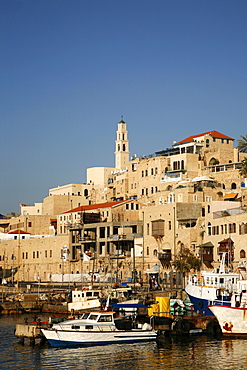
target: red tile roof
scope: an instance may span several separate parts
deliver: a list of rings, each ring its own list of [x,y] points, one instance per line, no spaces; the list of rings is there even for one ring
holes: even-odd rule
[[[113,207],[113,206],[126,202],[126,200],[122,200],[120,201],[108,202],[97,204],[86,205],[80,206],[65,212],[63,212],[63,214],[75,212],[81,212],[93,210],[98,209]]]
[[[234,139],[230,137],[220,133],[221,132],[215,131],[210,131],[201,134],[195,135],[190,136],[185,139],[174,144],[174,146],[185,143],[190,142],[192,142],[195,138],[207,135],[209,135],[216,138],[221,138],[230,140],[234,140]]]
[[[16,229],[18,230],[15,230],[7,233],[10,234],[29,234],[29,235],[31,234],[22,230]]]

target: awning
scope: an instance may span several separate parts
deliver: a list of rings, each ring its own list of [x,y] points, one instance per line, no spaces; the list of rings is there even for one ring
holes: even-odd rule
[[[136,304],[132,303],[133,304],[128,303],[124,304],[126,303],[119,303],[117,304],[111,304],[109,305],[113,308],[146,308],[149,306],[144,305],[141,303],[134,303]]]
[[[228,199],[235,199],[238,195],[238,193],[228,193],[230,194],[225,194],[223,197],[223,199],[227,200]]]
[[[201,177],[196,177],[191,181],[193,182],[208,181],[215,181],[215,180],[206,176],[199,176]]]
[[[198,246],[199,248],[210,247],[214,247],[214,246],[211,242],[207,242]]]

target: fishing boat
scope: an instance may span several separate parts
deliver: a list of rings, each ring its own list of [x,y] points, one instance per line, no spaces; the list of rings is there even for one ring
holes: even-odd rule
[[[230,305],[226,305],[224,301],[216,300],[211,302],[208,306],[217,319],[221,328],[223,335],[230,336],[247,336],[247,282],[246,278],[238,281],[238,285],[236,290],[231,294]]]
[[[99,309],[101,306],[101,292],[100,290],[88,289],[84,289],[80,290],[73,290],[72,293],[72,302],[68,303],[68,311],[72,313],[81,313],[86,310]]]
[[[121,318],[117,319],[114,319],[114,312],[103,311],[84,313],[80,319],[74,319],[55,324],[53,324],[51,328],[45,329],[41,329],[43,334],[52,346],[77,346],[100,345],[118,343],[139,342],[156,340],[157,332],[153,330],[151,325],[147,323],[141,324],[136,324],[130,318],[126,319]]]
[[[225,268],[225,260],[226,254],[223,252],[221,262],[219,267],[211,271],[201,271],[200,274],[194,274],[189,276],[188,283],[185,290],[189,297],[192,304],[193,304],[194,310],[197,314],[213,316],[212,311],[208,307],[208,301],[223,301],[226,306],[230,306],[230,296],[233,291],[237,289],[237,283],[240,278],[240,273],[234,273],[229,269]]]

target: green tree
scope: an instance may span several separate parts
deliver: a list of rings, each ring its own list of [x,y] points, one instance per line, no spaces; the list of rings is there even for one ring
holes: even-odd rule
[[[247,135],[243,136],[241,135],[239,136],[243,139],[238,140],[238,145],[237,147],[241,153],[242,152],[247,153]]]
[[[186,274],[190,272],[191,270],[198,271],[200,270],[202,264],[201,259],[196,257],[188,248],[184,248],[179,255],[176,255],[174,259],[172,264],[176,271],[179,271],[182,275],[183,280],[183,284],[184,286],[184,281]]]
[[[242,162],[242,166],[239,170],[239,172],[243,177],[247,177],[247,159],[246,156]]]

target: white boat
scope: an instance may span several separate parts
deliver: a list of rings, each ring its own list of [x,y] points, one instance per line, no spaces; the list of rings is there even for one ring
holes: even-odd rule
[[[233,291],[237,289],[237,283],[240,278],[240,274],[231,272],[230,270],[225,268],[225,254],[223,252],[221,262],[219,267],[211,271],[201,271],[200,274],[194,274],[189,276],[188,283],[185,290],[188,295],[193,306],[195,312],[202,315],[212,315],[211,311],[208,307],[208,302],[210,301],[219,300],[224,301],[225,305],[228,306],[230,305],[230,295]]]
[[[226,306],[223,301],[213,301],[208,307],[216,317],[218,321],[222,331],[223,335],[234,336],[247,336],[247,279],[238,281],[238,287],[236,291],[231,295],[230,306]]]
[[[72,346],[79,345],[77,346],[97,345],[117,343],[123,343],[145,341],[151,341],[156,340],[157,333],[148,323],[140,324],[135,328],[132,320],[124,321],[123,318],[114,320],[114,312],[101,311],[95,312],[86,313],[79,319],[68,320],[54,325],[50,328],[46,329],[41,329],[48,342],[53,346]]]
[[[88,289],[84,289],[82,290],[73,290],[72,293],[72,302],[68,303],[68,311],[72,313],[80,313],[86,310],[99,309],[101,306],[101,302],[100,298],[101,296],[101,292],[100,290]]]

